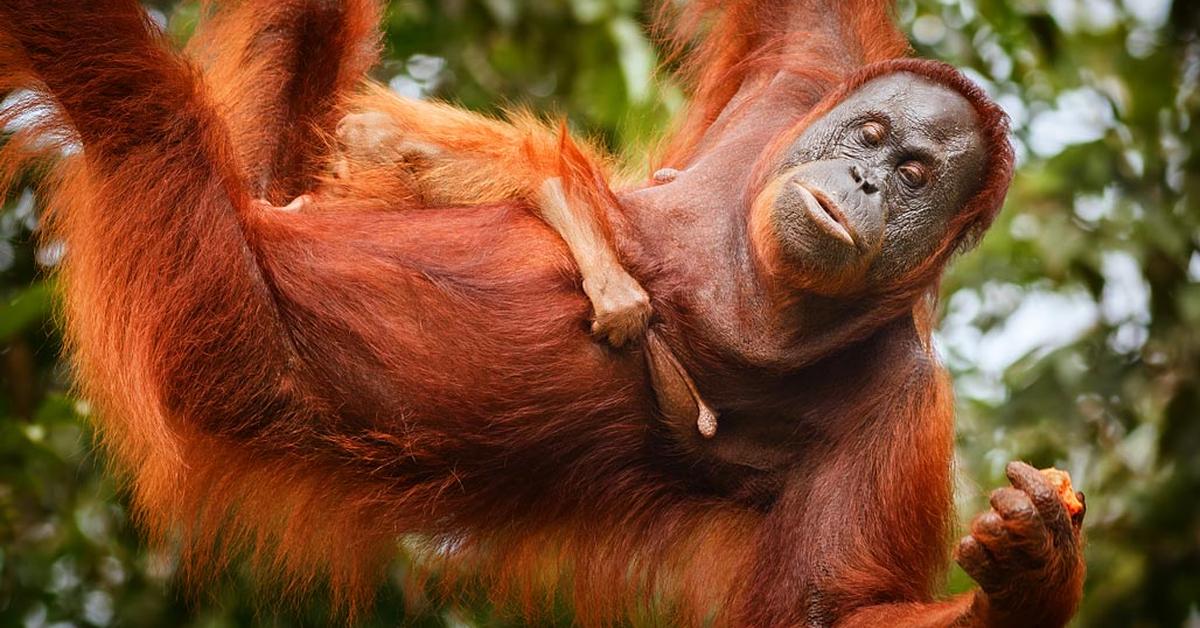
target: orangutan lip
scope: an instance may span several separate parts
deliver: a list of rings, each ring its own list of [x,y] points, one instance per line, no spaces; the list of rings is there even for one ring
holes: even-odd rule
[[[806,210],[819,226],[830,235],[842,241],[851,246],[856,247],[854,229],[839,207],[819,190],[813,190],[802,184],[797,184],[797,188],[801,193]]]

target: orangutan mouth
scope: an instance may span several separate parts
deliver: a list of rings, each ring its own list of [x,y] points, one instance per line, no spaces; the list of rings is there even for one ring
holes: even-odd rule
[[[855,231],[852,224],[847,218],[840,208],[818,189],[812,189],[802,184],[797,184],[797,188],[800,194],[806,210],[815,223],[823,230],[835,238],[844,242],[852,247],[856,247]]]

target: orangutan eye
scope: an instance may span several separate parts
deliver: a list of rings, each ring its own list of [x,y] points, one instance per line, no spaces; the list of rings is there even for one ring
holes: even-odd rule
[[[900,175],[904,183],[914,188],[918,188],[926,184],[928,180],[928,172],[925,166],[917,161],[913,160],[901,164],[898,169]]]
[[[860,126],[860,136],[865,143],[870,146],[877,146],[883,143],[887,133],[887,127],[879,122],[873,121],[869,121]]]

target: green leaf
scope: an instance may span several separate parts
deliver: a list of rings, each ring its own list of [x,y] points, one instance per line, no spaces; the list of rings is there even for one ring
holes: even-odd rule
[[[53,307],[52,282],[47,280],[33,283],[19,290],[16,295],[6,303],[0,304],[0,342],[5,341],[35,324],[46,320],[51,314]]]

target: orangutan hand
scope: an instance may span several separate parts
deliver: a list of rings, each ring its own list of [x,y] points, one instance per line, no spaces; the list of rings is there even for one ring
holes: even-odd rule
[[[1022,462],[1010,462],[1005,472],[1013,486],[995,490],[990,497],[991,509],[974,518],[969,535],[960,540],[954,558],[982,589],[977,601],[980,613],[986,617],[985,625],[1062,626],[1071,617],[1081,597],[1085,568],[1082,556],[1081,526],[1085,510],[1082,493],[1061,495],[1049,476]]]

